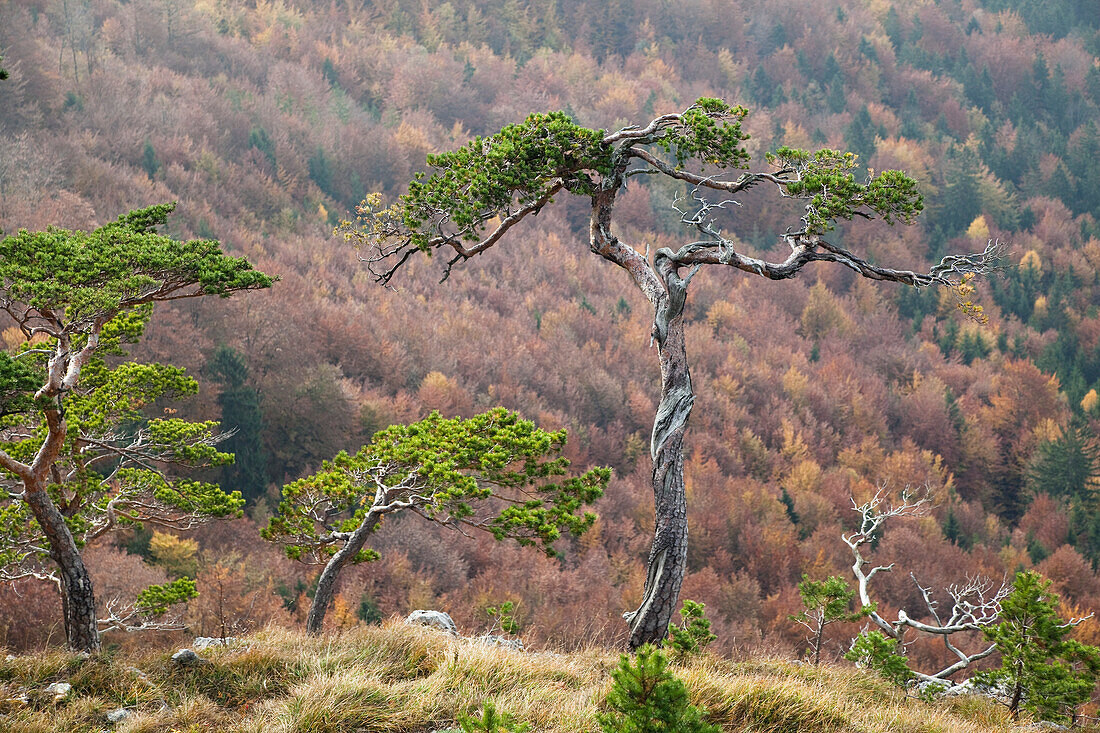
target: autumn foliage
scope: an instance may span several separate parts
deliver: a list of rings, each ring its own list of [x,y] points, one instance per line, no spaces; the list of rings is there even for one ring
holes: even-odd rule
[[[692,542],[683,596],[705,602],[721,651],[801,650],[799,578],[850,577],[840,533],[851,528],[850,496],[866,501],[878,485],[928,485],[936,505],[929,517],[898,522],[875,548],[875,561],[902,565],[875,588],[885,611],[922,609],[907,572],[938,587],[975,572],[998,578],[1019,568],[1039,568],[1082,615],[1100,604],[1094,451],[1100,416],[1089,390],[1100,389],[1100,316],[1095,307],[1100,259],[1100,142],[1096,18],[1080,16],[1073,3],[962,2],[953,4],[625,3],[595,14],[582,0],[522,5],[485,0],[448,3],[128,3],[88,0],[72,15],[30,0],[0,5],[0,43],[9,77],[0,88],[0,228],[93,227],[139,205],[178,199],[174,237],[214,237],[283,282],[237,302],[167,306],[155,315],[135,356],[202,372],[222,344],[238,353],[260,402],[267,494],[252,501],[252,519],[197,534],[201,603],[223,582],[226,608],[258,609],[244,627],[304,618],[313,579],[255,540],[281,485],[312,472],[340,450],[356,451],[377,430],[431,414],[468,417],[499,404],[550,430],[568,428],[573,465],[610,465],[615,471],[591,532],[562,544],[560,561],[477,538],[460,544],[432,528],[399,518],[378,530],[375,546],[387,560],[348,571],[338,597],[358,620],[429,606],[446,608],[465,631],[478,630],[486,607],[515,599],[524,639],[566,646],[619,641],[620,615],[641,592],[651,516],[647,448],[658,383],[648,346],[651,323],[641,297],[588,254],[585,201],[547,209],[519,233],[529,256],[518,269],[493,250],[440,288],[437,268],[413,260],[398,293],[371,287],[353,252],[329,235],[370,190],[395,199],[431,153],[455,149],[535,113],[565,110],[586,129],[611,129],[715,95],[751,107],[752,156],[780,147],[851,149],[870,169],[905,169],[918,181],[926,212],[913,228],[839,227],[846,244],[903,267],[924,268],[948,251],[970,251],[994,237],[1009,241],[1014,269],[961,295],[990,319],[981,327],[959,313],[957,297],[873,287],[838,269],[782,285],[699,275],[686,310],[697,401],[687,439],[686,477]],[[624,230],[656,249],[686,236],[670,204],[683,190],[638,176],[620,199]],[[0,624],[9,647],[43,645],[59,612],[50,594],[24,588],[0,591]],[[792,210],[761,198],[750,217],[729,216],[725,229],[758,254],[771,252]],[[205,378],[203,391],[178,409],[186,419],[220,420],[219,386]],[[195,623],[216,634],[219,612],[202,607]],[[933,667],[945,652],[931,645],[909,651]],[[1083,479],[1053,487],[1042,479],[1053,469]],[[828,635],[821,656],[836,660],[847,648]],[[128,546],[152,560],[147,541],[136,535]]]

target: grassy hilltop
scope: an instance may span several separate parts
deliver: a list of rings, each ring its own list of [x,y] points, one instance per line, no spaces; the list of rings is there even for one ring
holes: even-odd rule
[[[171,649],[84,659],[60,651],[0,660],[0,729],[14,733],[112,730],[106,714],[123,706],[134,712],[112,729],[122,732],[215,731],[297,732],[400,731],[422,733],[451,728],[458,712],[476,712],[489,700],[538,731],[589,732],[598,730],[595,714],[606,694],[617,655],[601,648],[572,653],[518,652],[448,637],[440,632],[392,623],[319,638],[279,629],[257,633],[235,647],[203,650],[207,663],[184,668],[170,660]],[[894,687],[858,670],[825,665],[818,669],[771,658],[740,662],[708,657],[674,669],[690,688],[693,703],[707,708],[709,721],[720,723],[725,731],[845,733],[975,733],[1012,730],[1004,709],[980,698],[962,698],[931,703],[906,697]],[[57,681],[70,683],[73,691],[59,703],[42,690]],[[27,703],[12,703],[10,699],[27,693]]]

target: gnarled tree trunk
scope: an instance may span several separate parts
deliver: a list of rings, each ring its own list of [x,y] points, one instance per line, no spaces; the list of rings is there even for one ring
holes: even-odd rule
[[[661,398],[655,419],[651,439],[652,477],[655,511],[654,538],[648,558],[647,578],[642,603],[636,611],[627,615],[630,625],[629,647],[633,650],[647,643],[659,645],[667,635],[686,570],[688,532],[682,444],[687,422],[695,400],[688,366],[684,331],[683,314],[689,277],[681,279],[672,263],[659,251],[655,268],[665,285],[665,294],[657,303],[653,331],[658,347],[662,378]]]
[[[683,316],[688,284],[695,271],[681,279],[672,252],[663,249],[657,252],[652,265],[634,249],[621,243],[611,230],[611,216],[616,195],[623,181],[613,174],[604,181],[602,190],[592,198],[593,209],[590,227],[590,246],[592,251],[626,270],[636,285],[654,307],[653,338],[658,347],[662,380],[661,395],[651,437],[652,477],[655,513],[654,536],[647,562],[647,577],[642,601],[637,610],[623,614],[630,625],[629,648],[633,650],[647,643],[659,646],[667,635],[686,570],[687,546],[687,524],[682,445],[686,424],[694,403],[686,350]],[[625,165],[617,171],[621,177]]]
[[[372,532],[378,520],[378,515],[371,511],[355,531],[351,533],[346,542],[330,559],[322,570],[306,622],[306,631],[311,634],[320,634],[323,629],[324,618],[334,599],[339,574],[355,557],[362,549],[368,537]]]
[[[67,643],[71,651],[97,653],[101,649],[97,623],[93,586],[77,545],[60,511],[47,495],[45,482],[25,486],[26,501],[47,538],[51,557],[57,565]]]

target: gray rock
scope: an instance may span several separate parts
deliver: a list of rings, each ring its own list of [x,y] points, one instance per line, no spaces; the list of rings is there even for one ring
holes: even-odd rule
[[[511,639],[496,635],[491,635],[488,634],[472,639],[477,642],[489,645],[498,646],[518,651],[524,651],[524,646],[521,640],[517,639]]]
[[[181,666],[190,666],[207,663],[208,660],[203,659],[190,649],[186,648],[182,648],[172,655],[171,659],[177,664]]]
[[[216,646],[226,646],[235,645],[239,640],[234,637],[225,637],[224,639],[219,637],[198,637],[194,639],[193,646],[194,650],[202,650]]]
[[[458,635],[457,628],[451,617],[447,613],[433,610],[414,610],[405,620],[405,624],[416,625],[424,625],[444,631],[454,636]]]
[[[110,723],[116,724],[125,720],[132,715],[131,711],[125,708],[119,708],[108,713],[107,718]]]
[[[72,690],[72,685],[64,682],[55,682],[46,687],[44,691],[45,695],[53,695],[55,702],[63,700],[68,697]]]

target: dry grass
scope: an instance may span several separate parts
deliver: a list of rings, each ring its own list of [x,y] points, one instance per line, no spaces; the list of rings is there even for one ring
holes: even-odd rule
[[[423,733],[452,726],[457,713],[478,711],[487,699],[540,732],[591,733],[599,728],[594,721],[618,655],[602,648],[569,654],[525,653],[454,639],[434,630],[391,624],[317,638],[286,630],[268,630],[249,637],[244,647],[209,649],[202,653],[211,663],[181,670],[160,652],[85,659],[55,652],[0,661],[0,730],[21,733],[53,731],[96,732],[110,727],[105,714],[121,706],[135,713],[115,729],[128,733],[223,731],[262,733],[390,732]],[[981,699],[965,698],[931,704],[910,698],[875,678],[846,667],[813,668],[765,658],[742,664],[709,657],[675,669],[690,687],[694,702],[707,708],[710,720],[738,733],[987,733],[1012,730],[1003,709]],[[58,704],[39,692],[54,680],[73,684],[73,695]],[[27,704],[3,703],[29,691]]]

